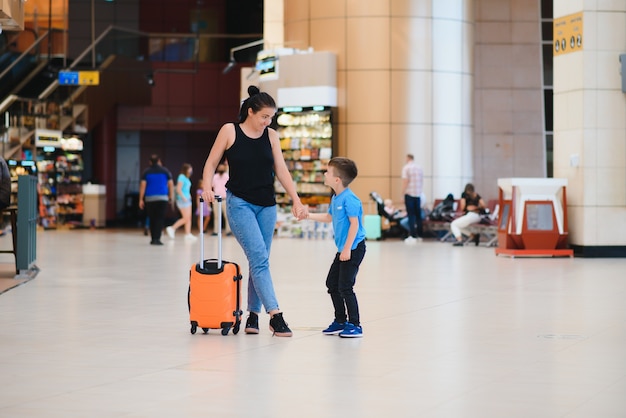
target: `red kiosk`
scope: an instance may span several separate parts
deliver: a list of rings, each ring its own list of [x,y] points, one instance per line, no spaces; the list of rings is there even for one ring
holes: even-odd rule
[[[498,178],[500,214],[498,222],[498,246],[495,251],[496,255],[521,256],[573,256],[573,250],[568,248],[568,231],[566,193],[567,179],[553,178]]]

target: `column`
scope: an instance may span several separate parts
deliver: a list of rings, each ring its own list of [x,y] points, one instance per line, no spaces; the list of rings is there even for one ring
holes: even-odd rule
[[[577,255],[592,256],[626,256],[626,94],[621,91],[621,83],[619,55],[626,51],[626,2],[585,2],[584,9],[582,3],[565,0],[555,0],[554,5],[555,26],[558,21],[571,21],[571,17],[580,16],[582,43],[571,48],[568,37],[565,50],[555,51],[554,62],[554,177],[568,178],[567,193],[570,241]]]
[[[354,159],[359,167],[359,177],[352,188],[365,202],[373,190],[398,202],[402,201],[400,172],[407,153],[413,153],[424,169],[426,198],[444,197],[448,193],[459,194],[465,181],[472,177],[472,121],[471,116],[472,92],[472,47],[473,43],[472,0],[392,1],[368,0],[284,0],[284,42],[291,47],[330,51],[337,55],[337,75],[339,118],[339,154]]]
[[[433,196],[444,197],[449,193],[453,193],[457,199],[464,188],[465,183],[473,181],[472,117],[471,113],[473,92],[473,69],[472,60],[474,39],[473,38],[474,28],[472,12],[472,1],[462,0],[432,0],[432,90],[432,162]]]

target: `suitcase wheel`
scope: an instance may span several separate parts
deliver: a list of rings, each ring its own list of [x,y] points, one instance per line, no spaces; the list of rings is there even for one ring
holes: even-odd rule
[[[202,328],[204,333],[205,333],[205,334],[209,332],[209,328]]]
[[[191,328],[190,330],[191,334],[195,334],[197,329],[197,324],[194,320],[192,323],[191,321]]]
[[[228,335],[230,328],[223,328],[221,332],[222,335],[224,336]]]

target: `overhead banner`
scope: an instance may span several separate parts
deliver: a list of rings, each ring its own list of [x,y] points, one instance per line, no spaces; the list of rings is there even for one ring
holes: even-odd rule
[[[554,43],[553,48],[554,56],[556,56],[568,53],[582,51],[583,47],[583,12],[577,13],[554,19],[553,26]]]

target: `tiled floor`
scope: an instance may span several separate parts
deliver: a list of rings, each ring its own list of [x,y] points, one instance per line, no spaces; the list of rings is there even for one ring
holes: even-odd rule
[[[365,335],[363,339],[342,339],[319,334],[332,319],[330,300],[324,289],[325,274],[333,254],[333,242],[279,238],[274,241],[272,264],[277,292],[285,317],[294,331],[294,338],[272,337],[267,327],[268,316],[261,316],[261,335],[190,334],[186,299],[189,267],[197,259],[199,245],[184,243],[181,236],[162,247],[150,246],[140,231],[120,230],[41,231],[38,235],[37,265],[42,269],[35,279],[0,295],[0,417],[343,417],[515,417],[621,418],[626,417],[626,259],[513,259],[494,256],[493,249],[470,247],[460,248],[432,241],[408,247],[400,241],[370,242],[357,286]],[[225,238],[224,257],[247,266],[233,237]],[[214,250],[214,242],[207,241],[207,250]]]

